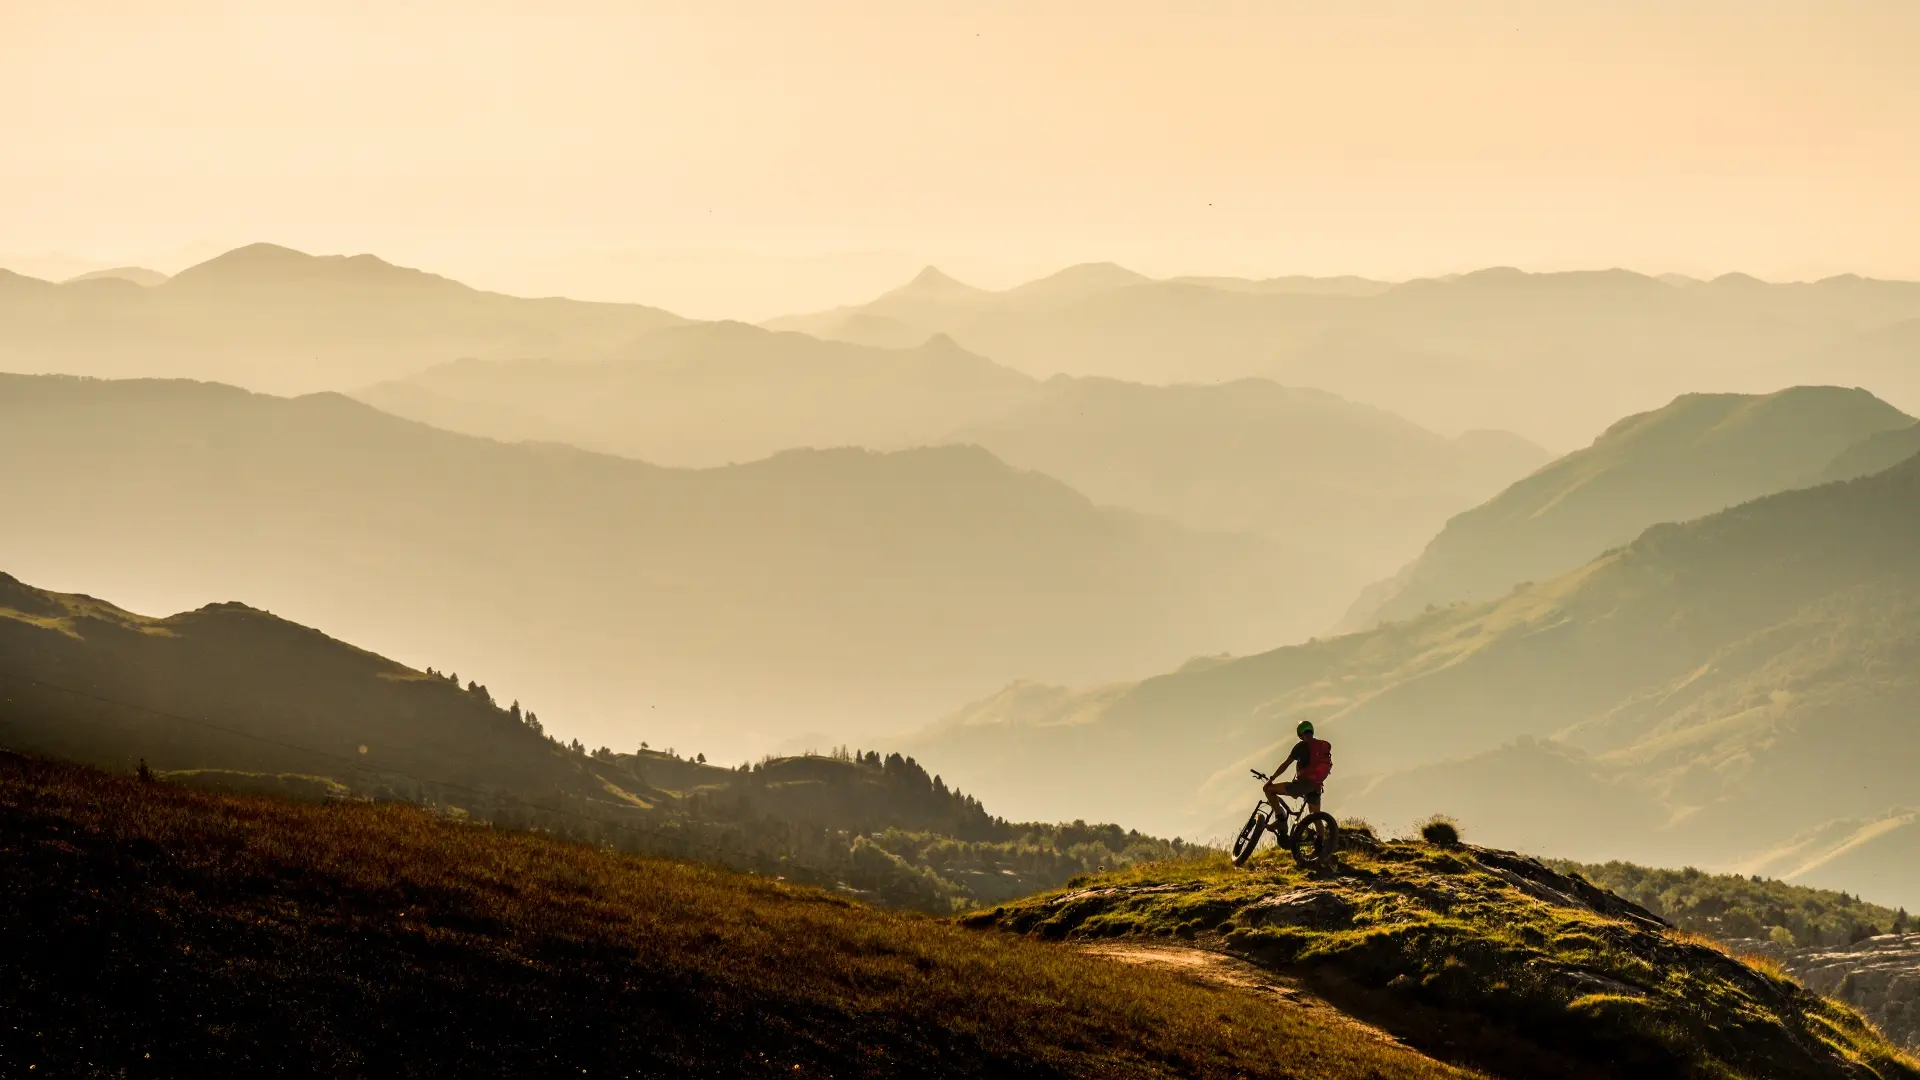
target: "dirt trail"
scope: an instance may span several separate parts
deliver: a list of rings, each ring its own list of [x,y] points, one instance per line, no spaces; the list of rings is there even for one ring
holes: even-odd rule
[[[1290,1005],[1312,1011],[1317,1022],[1347,1026],[1360,1036],[1407,1049],[1416,1049],[1384,1030],[1350,1016],[1304,987],[1300,981],[1224,954],[1194,947],[1123,941],[1088,944],[1081,948],[1088,954],[1137,965],[1168,970],[1211,985],[1233,988],[1276,998]]]

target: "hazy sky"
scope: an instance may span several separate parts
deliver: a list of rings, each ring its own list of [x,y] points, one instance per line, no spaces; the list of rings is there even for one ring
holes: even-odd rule
[[[1067,262],[1113,258],[1148,272],[1355,273],[1396,278],[1508,263],[1534,268],[1604,266],[1799,277],[1846,271],[1920,278],[1920,2],[1323,3],[923,2],[308,4],[0,0],[0,253],[179,262],[260,238],[327,253],[368,251],[487,283],[672,302],[763,307],[868,290],[926,258],[942,258],[995,284]]]

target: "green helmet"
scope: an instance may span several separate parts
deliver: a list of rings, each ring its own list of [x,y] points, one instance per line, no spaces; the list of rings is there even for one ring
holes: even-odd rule
[[[1314,726],[1311,721],[1302,721],[1297,725],[1296,732],[1299,737],[1304,738],[1312,737],[1315,731]]]

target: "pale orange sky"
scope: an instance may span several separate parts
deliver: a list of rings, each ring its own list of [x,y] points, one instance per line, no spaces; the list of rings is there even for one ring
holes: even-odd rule
[[[929,258],[995,285],[1073,261],[1114,259],[1149,273],[1358,273],[1395,279],[1507,263],[1535,269],[1605,266],[1794,278],[1845,272],[1920,277],[1920,2],[1409,3],[832,2],[214,4],[0,0],[0,258],[60,252],[99,262],[176,262],[262,238],[318,252],[369,252],[494,286],[640,299],[702,315],[746,315],[855,299]]]

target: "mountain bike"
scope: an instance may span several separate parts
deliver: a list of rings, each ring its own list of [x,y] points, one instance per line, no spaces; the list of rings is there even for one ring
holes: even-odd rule
[[[1307,804],[1303,798],[1298,806],[1288,802],[1285,796],[1275,796],[1281,810],[1276,817],[1274,806],[1264,798],[1257,804],[1233,845],[1232,857],[1235,867],[1244,866],[1253,854],[1264,834],[1271,831],[1278,846],[1289,847],[1299,865],[1310,868],[1323,868],[1331,865],[1337,852],[1339,833],[1337,822],[1325,812],[1307,812]],[[1269,775],[1250,769],[1253,776],[1264,782],[1270,781]]]

